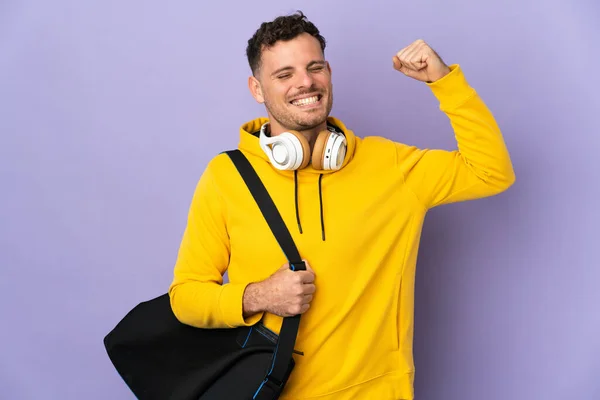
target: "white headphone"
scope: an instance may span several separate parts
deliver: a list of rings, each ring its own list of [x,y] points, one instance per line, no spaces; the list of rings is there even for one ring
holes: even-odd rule
[[[329,125],[327,130],[322,131],[318,134],[311,156],[309,143],[303,135],[296,131],[290,130],[273,137],[267,136],[267,131],[268,123],[264,123],[261,128],[259,138],[259,142],[261,147],[266,153],[274,167],[281,170],[293,170],[305,168],[312,161],[313,168],[321,170],[337,170],[341,168],[346,154],[347,142],[345,135]]]

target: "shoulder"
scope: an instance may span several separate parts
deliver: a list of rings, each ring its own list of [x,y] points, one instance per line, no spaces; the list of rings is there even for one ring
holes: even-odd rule
[[[370,165],[377,169],[399,167],[403,170],[409,169],[421,159],[428,151],[427,149],[421,149],[413,145],[411,145],[381,136],[367,136],[362,139],[357,140],[357,147],[355,157],[362,165]]]
[[[244,150],[232,149],[233,150],[223,151],[215,155],[209,159],[203,172],[202,176],[211,181],[215,188],[219,189],[219,191],[238,186],[241,181],[241,172],[236,164],[235,153],[241,153],[242,157],[240,157],[244,162],[248,162],[253,170],[258,171],[258,165],[263,160],[257,156]]]
[[[373,161],[377,161],[379,163],[396,163],[398,155],[398,151],[406,145],[403,144],[382,136],[367,136],[357,140],[357,156],[361,158],[365,157]]]
[[[221,152],[210,157],[205,163],[201,170],[196,182],[196,192],[205,194],[212,192],[216,193],[220,191],[219,187],[231,178],[234,166],[230,158],[226,152]]]
[[[206,166],[204,170],[203,175],[207,175],[216,180],[220,180],[225,178],[230,177],[235,167],[232,160],[229,156],[227,150],[219,153],[212,156],[207,162]]]
[[[367,136],[359,140],[361,145],[364,149],[373,150],[393,150],[395,142],[388,138],[381,136]]]

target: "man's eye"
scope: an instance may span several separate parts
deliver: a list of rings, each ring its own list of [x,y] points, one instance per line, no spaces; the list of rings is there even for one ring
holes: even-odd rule
[[[321,66],[317,67],[315,67],[311,69],[311,71],[316,72],[323,70],[323,67]]]
[[[292,75],[288,74],[282,74],[284,75],[280,75],[279,74],[278,79],[285,79],[290,77]]]

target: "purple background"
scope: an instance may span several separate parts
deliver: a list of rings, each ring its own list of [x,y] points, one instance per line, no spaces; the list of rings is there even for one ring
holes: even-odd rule
[[[357,1],[351,11],[347,1],[169,2],[107,0],[100,2],[2,0],[0,10],[0,399],[133,399],[106,356],[101,339],[133,305],[167,291],[193,188],[210,157],[237,144],[240,123],[265,113],[248,92],[245,43],[262,21],[300,8],[320,27],[328,42],[327,57],[332,64],[335,93],[334,113],[361,136],[376,134],[424,147],[454,148],[454,139],[448,123],[427,87],[392,70],[391,55],[418,38],[426,39],[448,63],[461,63],[468,79],[495,113],[513,157],[518,182],[507,192],[494,198],[436,208],[426,219],[417,275],[415,351],[417,400],[600,399],[600,265],[598,254],[600,148],[599,101],[593,90],[599,86],[600,5],[591,0],[481,2],[476,0],[399,2]]]

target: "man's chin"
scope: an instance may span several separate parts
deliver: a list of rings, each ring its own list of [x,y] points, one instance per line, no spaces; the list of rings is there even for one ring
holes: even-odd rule
[[[303,131],[314,129],[319,127],[325,123],[326,121],[326,117],[325,119],[321,119],[313,121],[303,121],[302,123],[298,123],[296,124],[296,128],[295,130]]]
[[[319,113],[314,115],[310,116],[310,118],[306,118],[306,116],[295,119],[296,125],[300,126],[305,130],[314,128],[326,122],[328,115],[321,110],[319,110]]]

